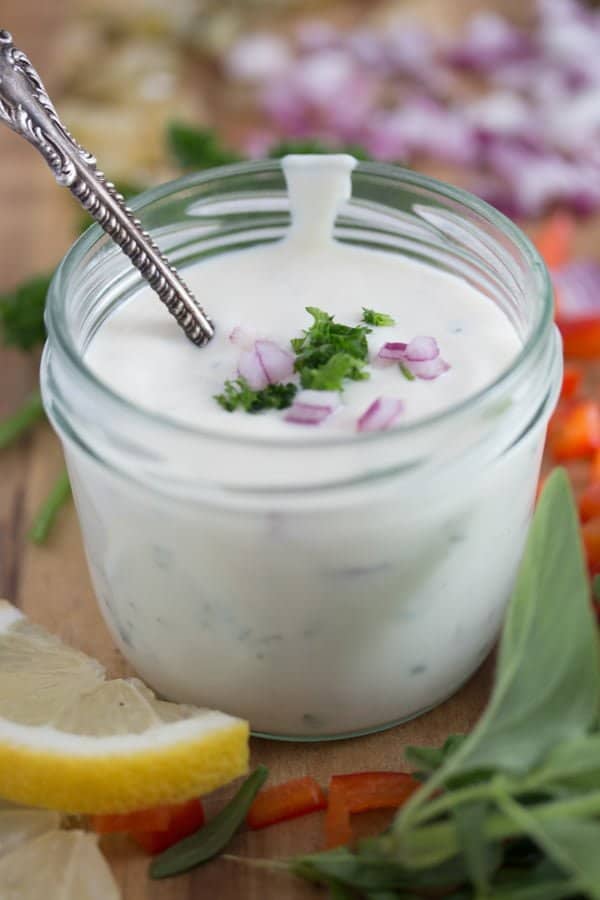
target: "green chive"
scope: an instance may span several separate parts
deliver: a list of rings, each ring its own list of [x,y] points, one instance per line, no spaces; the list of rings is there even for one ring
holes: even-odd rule
[[[65,469],[56,480],[50,492],[36,516],[29,533],[30,539],[37,544],[42,544],[47,538],[55,522],[57,515],[70,496],[71,490],[68,474]]]
[[[44,412],[40,393],[36,389],[27,399],[21,408],[15,413],[0,423],[0,449],[7,447],[15,441],[38,421],[43,418]]]

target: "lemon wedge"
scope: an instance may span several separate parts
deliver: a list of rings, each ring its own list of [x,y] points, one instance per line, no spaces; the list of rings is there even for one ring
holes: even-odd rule
[[[23,841],[4,854],[0,849],[0,897],[4,900],[59,900],[120,900],[121,895],[110,870],[98,847],[97,836],[81,831],[63,831],[52,829]],[[43,813],[22,811],[23,815],[37,816]]]
[[[100,664],[31,623],[6,601],[0,601],[0,795],[12,802],[71,813],[97,813],[126,812],[185,800],[211,791],[248,771],[248,723],[220,712],[162,701],[138,679],[108,679]]]

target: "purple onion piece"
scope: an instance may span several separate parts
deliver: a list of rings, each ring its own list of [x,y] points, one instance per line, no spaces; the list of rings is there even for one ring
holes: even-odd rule
[[[385,430],[393,426],[401,415],[404,410],[404,402],[398,398],[392,397],[378,397],[367,409],[357,421],[357,430],[360,432],[372,432]]]

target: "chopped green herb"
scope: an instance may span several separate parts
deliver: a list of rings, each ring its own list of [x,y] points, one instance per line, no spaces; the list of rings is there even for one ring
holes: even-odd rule
[[[0,422],[0,449],[7,447],[18,439],[35,424],[45,416],[40,393],[37,389],[27,399],[20,409],[11,416]]]
[[[303,368],[301,372],[301,383],[304,388],[317,390],[334,391],[342,391],[344,378],[355,380],[363,380],[368,378],[369,374],[364,371],[364,362],[346,353],[336,353],[328,361],[318,368]]]
[[[395,325],[395,321],[393,317],[388,314],[377,312],[371,309],[363,307],[363,312],[362,321],[370,325],[381,327],[386,326],[391,326]]]
[[[399,363],[399,368],[403,376],[409,381],[415,381],[415,376],[408,367],[403,363]]]
[[[71,495],[71,489],[68,474],[65,469],[57,479],[35,518],[28,537],[35,543],[40,544],[46,540],[54,524],[58,514]]]
[[[305,330],[302,337],[291,340],[291,345],[296,355],[295,370],[300,373],[302,385],[306,387],[313,387],[322,381],[326,386],[317,389],[341,389],[341,378],[345,377],[354,380],[361,380],[369,377],[364,368],[368,360],[368,349],[367,336],[372,330],[365,325],[350,326],[335,322],[334,317],[315,307],[306,307],[307,311],[314,320],[310,328]],[[337,356],[341,358],[332,362],[323,379],[318,379],[315,371],[324,367]],[[338,376],[343,369],[345,374]]]
[[[224,165],[241,161],[241,157],[224,146],[214,130],[210,129],[197,128],[184,123],[175,121],[169,124],[167,130],[167,143],[175,162],[183,169],[204,169]]]
[[[228,412],[232,412],[239,408],[251,413],[256,413],[268,409],[285,409],[291,405],[297,392],[297,387],[294,383],[280,384],[272,384],[261,390],[253,390],[244,378],[240,377],[234,380],[225,381],[223,394],[214,395],[218,403]]]
[[[46,297],[52,275],[41,275],[25,281],[11,292],[0,296],[0,322],[5,343],[27,351],[45,340],[44,312]]]
[[[233,798],[210,822],[195,833],[173,845],[155,858],[150,866],[149,873],[151,878],[160,879],[184,873],[210,860],[222,851],[245,820],[254,799],[268,777],[268,769],[260,764],[243,784]]]

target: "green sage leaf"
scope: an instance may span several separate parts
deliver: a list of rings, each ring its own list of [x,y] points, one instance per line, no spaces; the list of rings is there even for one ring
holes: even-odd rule
[[[268,769],[260,764],[245,781],[231,801],[207,824],[198,831],[169,848],[154,859],[150,866],[149,873],[151,878],[160,879],[184,873],[210,860],[223,850],[245,819],[252,802],[268,776]]]

